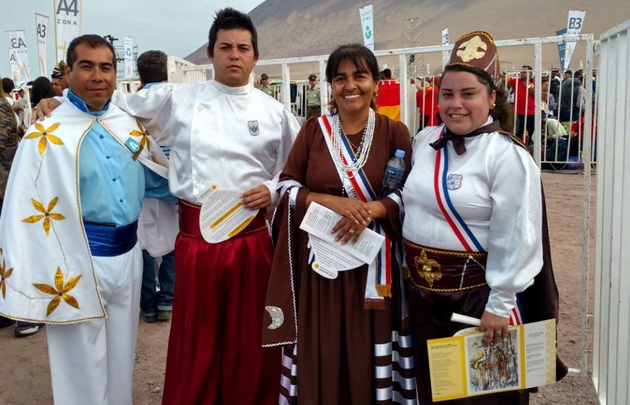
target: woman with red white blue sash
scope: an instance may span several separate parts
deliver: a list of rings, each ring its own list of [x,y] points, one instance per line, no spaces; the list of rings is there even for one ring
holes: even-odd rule
[[[325,78],[331,84],[335,110],[318,118],[310,118],[303,126],[289,155],[278,184],[282,199],[272,218],[275,249],[266,303],[267,314],[263,327],[263,345],[285,345],[282,373],[281,403],[342,405],[387,404],[416,404],[415,379],[413,356],[401,270],[400,240],[402,205],[399,189],[379,200],[386,165],[397,149],[411,153],[410,135],[405,125],[374,112],[374,96],[378,87],[378,64],[371,51],[359,44],[341,46],[330,55]],[[359,235],[368,228],[385,236],[385,242],[374,262],[339,272],[335,278],[326,278],[316,271],[318,258],[310,235],[298,227],[311,203],[317,203],[343,216],[332,229],[340,243],[354,243]]]
[[[549,290],[536,305],[550,307],[548,319],[557,316],[557,292],[550,265],[546,261],[544,205],[539,170],[524,146],[510,135],[513,125],[509,104],[502,86],[497,50],[492,38],[486,32],[472,32],[461,37],[455,44],[450,60],[442,76],[437,106],[444,125],[426,128],[415,137],[413,144],[412,169],[404,187],[403,200],[405,208],[403,231],[405,254],[411,280],[408,290],[416,356],[418,394],[421,404],[432,404],[426,340],[451,336],[466,325],[449,321],[453,312],[480,318],[484,346],[497,345],[508,336],[508,326],[523,323],[517,295],[532,286],[543,268]],[[449,404],[525,404],[529,402],[528,391],[507,391],[445,402]]]

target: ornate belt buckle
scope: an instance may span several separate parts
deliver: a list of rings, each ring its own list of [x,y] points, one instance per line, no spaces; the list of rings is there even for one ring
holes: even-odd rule
[[[420,256],[415,256],[414,261],[415,267],[416,265],[416,270],[420,277],[422,277],[429,285],[432,289],[434,282],[439,280],[442,278],[441,265],[435,260],[428,258],[424,249],[422,249]]]

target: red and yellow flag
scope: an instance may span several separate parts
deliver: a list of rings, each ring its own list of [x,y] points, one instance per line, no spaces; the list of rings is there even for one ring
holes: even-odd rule
[[[385,115],[394,120],[400,121],[400,112],[401,108],[400,103],[400,82],[393,80],[389,80],[385,81],[380,81],[376,104],[377,104],[379,113]]]

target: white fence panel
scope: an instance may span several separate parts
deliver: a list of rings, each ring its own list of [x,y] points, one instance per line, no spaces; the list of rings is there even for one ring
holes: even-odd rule
[[[598,165],[597,178],[597,215],[595,267],[596,272],[594,314],[593,380],[601,404],[630,404],[630,385],[627,380],[630,373],[630,294],[628,290],[630,286],[630,248],[630,134],[628,128],[628,113],[630,109],[630,20],[603,34],[600,39],[600,77],[598,107],[598,131],[600,139],[597,154]]]
[[[277,99],[285,104],[302,117],[306,116],[305,108],[301,108],[302,94],[306,75],[297,73],[306,69],[310,72],[319,72],[322,106],[322,112],[326,109],[330,91],[325,81],[324,70],[328,55],[311,56],[257,61],[256,69],[259,73],[265,71],[266,66],[280,72],[277,84],[272,86],[275,90]],[[578,125],[574,137],[566,136],[573,149],[579,150],[579,157],[576,162],[575,156],[561,155],[557,147],[540,135],[542,126],[541,103],[543,96],[540,86],[536,86],[535,100],[536,112],[534,116],[527,116],[527,120],[534,120],[535,133],[527,135],[529,139],[533,139],[532,149],[535,158],[543,167],[556,170],[570,168],[588,168],[588,163],[595,160],[592,152],[596,139],[591,136],[591,125]],[[584,73],[584,89],[594,89],[592,77],[593,69],[593,49],[594,43],[592,33],[574,36],[560,37],[531,38],[496,41],[497,47],[508,49],[518,47],[531,51],[530,63],[533,68],[531,75],[535,83],[540,83],[543,76],[549,77],[552,67],[559,63],[556,59],[544,59],[545,52],[563,42],[575,41],[586,46],[586,61],[580,61],[580,68]],[[400,89],[401,110],[400,117],[413,135],[421,125],[416,102],[416,87],[411,81],[413,75],[409,72],[407,60],[411,56],[438,54],[443,61],[447,61],[453,45],[442,45],[411,48],[380,50],[374,53],[379,60],[396,60],[397,66],[391,66],[401,84]],[[193,83],[213,78],[214,72],[212,64],[200,65],[186,65],[182,63],[177,68],[177,72],[173,73],[169,69],[169,82]],[[592,120],[594,92],[586,91],[583,110],[584,121]],[[289,99],[290,90],[289,83],[298,84],[298,96],[296,101]],[[509,75],[517,75],[521,66],[504,66],[503,70]],[[419,79],[432,78],[433,74],[424,74]],[[549,89],[544,96],[549,96]],[[589,158],[586,162],[587,153]]]

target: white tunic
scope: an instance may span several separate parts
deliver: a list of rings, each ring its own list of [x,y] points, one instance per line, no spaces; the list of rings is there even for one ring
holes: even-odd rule
[[[273,202],[277,197],[275,188],[278,178],[300,126],[288,108],[250,85],[239,87],[229,87],[213,81],[191,84],[160,84],[134,94],[124,95],[118,92],[114,95],[113,103],[142,120],[158,142],[171,147],[169,179],[169,187],[172,195],[195,204],[201,195],[213,185],[221,189],[245,191],[263,184],[268,186]]]
[[[136,150],[128,141],[142,131],[135,119],[114,106],[110,106],[104,114],[98,117],[82,112],[67,99],[50,117],[32,126],[21,142],[15,157],[8,181],[4,203],[0,224],[0,315],[15,319],[41,323],[63,324],[82,322],[106,317],[105,308],[98,288],[94,262],[84,227],[80,201],[79,153],[82,141],[96,120],[121,144],[129,150],[130,157]],[[166,158],[156,143],[147,136],[151,148],[143,148],[138,160],[150,169],[166,178]]]
[[[459,180],[448,191],[451,202],[488,255],[485,276],[491,291],[485,310],[496,315],[507,317],[515,304],[515,294],[522,291],[533,283],[533,278],[542,269],[542,216],[540,175],[534,161],[525,149],[516,144],[506,136],[495,132],[464,139],[467,151],[458,157],[451,142],[448,142],[448,174]],[[429,144],[438,139],[443,126],[426,128],[415,137],[413,145],[412,168],[404,186],[403,197],[405,216],[403,227],[403,237],[417,244],[447,250],[466,251],[437,204],[434,183],[434,173],[437,152]]]

